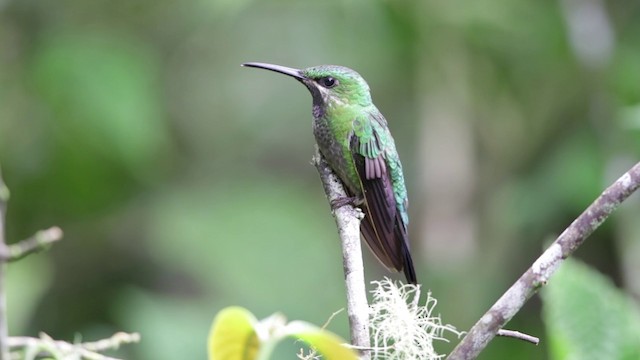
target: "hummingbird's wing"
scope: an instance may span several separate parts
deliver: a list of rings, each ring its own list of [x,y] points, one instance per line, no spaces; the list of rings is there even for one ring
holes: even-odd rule
[[[354,135],[350,140],[350,147],[362,187],[365,202],[362,208],[366,215],[361,224],[361,234],[374,254],[386,267],[398,271],[403,270],[409,282],[416,283],[416,277],[409,249],[407,230],[407,219],[398,208],[406,209],[405,203],[397,205],[395,187],[402,186],[401,190],[406,192],[403,180],[399,183],[394,184],[394,172],[401,168],[391,136],[386,126],[386,121],[380,113],[376,112],[367,117],[358,118],[354,122]]]

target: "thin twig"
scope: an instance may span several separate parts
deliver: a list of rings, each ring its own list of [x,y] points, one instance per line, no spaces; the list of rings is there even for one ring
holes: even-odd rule
[[[0,261],[0,360],[9,360],[9,349],[7,344],[8,332],[7,314],[6,293],[5,272],[6,264],[4,261]],[[2,178],[1,168],[0,171],[0,252],[5,252],[7,249],[5,235],[5,224],[6,206],[9,199],[9,191]]]
[[[333,312],[320,329],[325,330],[333,319],[336,316],[340,313],[344,311],[344,308],[342,308],[338,310],[334,312]]]
[[[116,350],[122,345],[134,343],[138,343],[140,341],[141,337],[139,333],[134,333],[118,332],[113,335],[109,338],[100,340],[93,342],[89,342],[81,343],[80,346],[88,350],[93,351],[100,351],[100,352],[111,349]]]
[[[514,338],[528,342],[535,344],[533,345],[538,345],[540,340],[536,337],[517,331],[503,329],[499,329],[501,330],[498,330],[497,336],[510,337]]]
[[[369,330],[368,323],[369,309],[367,301],[360,237],[360,222],[363,216],[362,212],[352,206],[348,205],[335,209],[333,213],[341,240],[343,255],[343,263],[347,296],[347,310],[350,326],[351,344],[358,349],[370,349],[370,344]],[[316,152],[312,160],[318,171],[327,197],[330,203],[347,195],[341,182],[334,173],[316,147]],[[368,350],[361,350],[361,360],[370,360],[370,354]]]
[[[482,317],[470,330],[464,338],[447,358],[449,360],[475,359],[506,323],[520,310],[527,300],[541,288],[550,278],[564,259],[571,255],[605,220],[614,210],[640,186],[640,163],[638,163],[603,192],[557,239],[511,287]]]
[[[11,262],[18,260],[30,254],[39,252],[45,250],[53,243],[62,239],[63,233],[59,227],[54,226],[48,229],[39,231],[34,235],[15,244],[9,245],[4,248],[5,251],[0,252],[0,261]]]

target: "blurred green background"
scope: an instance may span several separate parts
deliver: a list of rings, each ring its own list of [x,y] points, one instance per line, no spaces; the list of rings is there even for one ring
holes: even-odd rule
[[[541,252],[602,190],[640,158],[640,2],[591,0],[533,1],[514,0],[387,1],[81,0],[0,0],[0,164],[12,194],[7,221],[9,239],[14,242],[42,228],[58,224],[65,232],[64,240],[47,252],[9,266],[9,313],[11,334],[35,335],[42,330],[56,338],[93,340],[119,330],[142,332],[143,341],[119,353],[131,359],[205,358],[205,339],[214,313],[228,305],[243,305],[262,318],[276,311],[321,325],[336,310],[345,306],[341,253],[336,230],[315,169],[309,164],[313,150],[309,93],[300,84],[283,76],[238,66],[247,60],[301,67],[329,63],[353,67],[368,80],[375,102],[388,119],[402,159],[409,192],[412,244],[419,279],[438,299],[443,321],[467,330]],[[632,294],[640,295],[640,204],[634,196],[576,254]],[[508,326],[541,337],[541,347],[507,339],[495,339],[480,359],[547,359],[538,297],[533,298]],[[366,271],[369,281],[387,275],[367,251]],[[346,315],[339,315],[328,328],[348,337]]]

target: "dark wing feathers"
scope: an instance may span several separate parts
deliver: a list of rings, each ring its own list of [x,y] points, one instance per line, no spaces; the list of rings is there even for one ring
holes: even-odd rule
[[[365,216],[361,223],[361,233],[367,244],[372,251],[376,256],[387,268],[398,270],[400,267],[394,247],[389,246],[388,240],[393,232],[391,227],[393,216],[389,211],[389,206],[385,204],[385,197],[377,196],[381,193],[378,179],[372,178],[367,178],[366,158],[361,155],[354,153],[354,157],[355,163],[361,178],[365,203],[361,207],[365,214]]]
[[[406,278],[409,282],[413,284],[417,284],[417,278],[416,274],[409,248],[408,243],[404,243],[402,247],[403,262],[404,262],[403,270]]]
[[[363,144],[358,136],[352,136],[350,143],[356,168],[360,177],[365,201],[362,208],[366,215],[361,224],[361,234],[372,251],[383,264],[390,269],[397,270],[403,270],[409,282],[416,283],[416,278],[411,257],[408,246],[408,239],[406,227],[397,208],[391,179],[388,173],[383,151],[379,147],[380,143],[376,132],[367,143]],[[373,153],[378,156],[372,157]]]

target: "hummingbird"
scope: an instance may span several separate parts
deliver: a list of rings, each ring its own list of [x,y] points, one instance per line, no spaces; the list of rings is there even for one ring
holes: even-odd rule
[[[350,203],[361,208],[365,215],[360,226],[361,236],[377,259],[390,271],[403,271],[409,283],[417,284],[417,280],[410,251],[407,229],[409,221],[408,214],[408,200],[401,162],[385,118],[373,103],[368,85],[361,75],[349,68],[335,65],[323,65],[300,69],[265,63],[249,62],[241,66],[265,69],[293,77],[307,87],[312,97],[313,133],[321,154],[345,186],[348,197],[331,204],[334,208]]]

